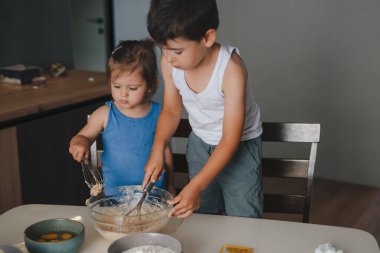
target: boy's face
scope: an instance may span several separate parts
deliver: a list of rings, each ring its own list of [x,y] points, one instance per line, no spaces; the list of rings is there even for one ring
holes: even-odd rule
[[[202,41],[200,42],[190,40],[182,38],[175,38],[177,39],[167,41],[166,44],[161,46],[163,53],[163,57],[165,57],[168,62],[174,67],[183,70],[189,70],[193,69],[197,67],[204,57],[206,53],[208,48],[204,44]]]
[[[146,104],[147,102],[148,87],[146,82],[138,70],[124,74],[123,74],[115,78],[111,74],[111,91],[113,99],[115,104],[119,110],[124,110],[137,109]]]

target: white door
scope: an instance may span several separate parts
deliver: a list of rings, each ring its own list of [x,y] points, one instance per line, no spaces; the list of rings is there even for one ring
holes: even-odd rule
[[[110,19],[107,7],[107,0],[71,0],[71,20],[72,40],[74,67],[76,69],[98,71],[106,72],[106,65],[109,53],[110,32],[109,29]]]

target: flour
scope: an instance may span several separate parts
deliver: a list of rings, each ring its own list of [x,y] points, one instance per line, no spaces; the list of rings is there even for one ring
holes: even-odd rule
[[[103,187],[102,184],[98,183],[97,183],[93,185],[92,186],[90,190],[90,195],[92,196],[96,196],[101,192]]]
[[[123,253],[175,253],[175,252],[167,248],[166,248],[159,246],[138,246],[140,247],[135,247],[126,251],[121,252]]]
[[[331,242],[327,242],[327,243],[319,245],[315,250],[315,253],[343,253],[343,251],[342,250],[338,250],[334,248]]]

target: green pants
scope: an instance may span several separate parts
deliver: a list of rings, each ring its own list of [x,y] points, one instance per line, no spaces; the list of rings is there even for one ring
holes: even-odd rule
[[[262,148],[261,136],[257,138],[241,142],[236,152],[230,161],[202,193],[200,207],[197,211],[198,213],[215,214],[220,214],[224,213],[230,216],[249,217],[261,218],[263,214],[262,168],[261,164]],[[217,146],[207,144],[192,132],[189,137],[186,154],[189,170],[190,179],[194,178],[203,167]]]

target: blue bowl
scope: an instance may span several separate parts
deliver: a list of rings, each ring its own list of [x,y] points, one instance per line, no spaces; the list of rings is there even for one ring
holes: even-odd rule
[[[26,247],[30,253],[74,253],[78,252],[84,241],[85,235],[85,229],[83,224],[79,222],[74,220],[61,218],[44,220],[31,225],[24,232],[24,239]],[[44,242],[38,241],[37,240],[41,239],[41,236],[46,238],[51,236],[52,234],[53,237],[58,236],[55,241],[50,241],[48,240]],[[67,233],[73,236],[66,240]],[[50,233],[50,236],[46,235]]]

